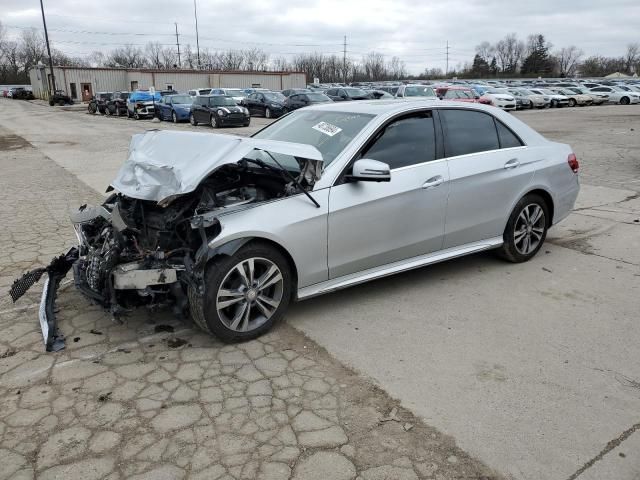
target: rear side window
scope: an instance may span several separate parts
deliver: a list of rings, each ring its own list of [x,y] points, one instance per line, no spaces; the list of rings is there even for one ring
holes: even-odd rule
[[[444,109],[439,111],[445,136],[445,145],[446,155],[450,157],[492,150],[499,149],[500,145],[494,121],[492,116],[483,112],[468,110],[458,110]]]
[[[399,168],[431,161],[436,158],[435,135],[434,120],[431,112],[424,112],[420,114],[402,118],[394,121],[387,125],[374,141],[363,153],[360,157],[374,159],[388,164],[391,169]]]
[[[503,123],[496,119],[495,122],[497,129],[501,148],[510,148],[523,146],[523,144],[519,138],[507,127]]]

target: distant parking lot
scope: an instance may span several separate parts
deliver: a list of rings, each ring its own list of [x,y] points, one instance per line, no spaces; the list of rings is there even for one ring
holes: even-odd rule
[[[69,284],[63,288],[61,326],[69,338],[64,354],[43,354],[34,305],[13,307],[0,296],[3,335],[0,360],[1,452],[10,475],[75,478],[126,478],[144,474],[149,478],[311,478],[320,471],[329,479],[435,478],[596,479],[636,480],[640,465],[640,361],[636,353],[640,338],[636,323],[640,309],[640,105],[608,105],[518,112],[513,114],[549,138],[572,145],[580,161],[582,190],[575,212],[553,230],[540,255],[527,264],[509,265],[483,254],[391,277],[295,305],[281,329],[258,341],[228,348],[171,319],[167,312],[145,312],[115,326],[103,311],[86,305]],[[0,99],[3,173],[2,218],[9,219],[0,235],[0,289],[3,293],[22,270],[45,263],[73,241],[66,210],[82,201],[98,201],[126,155],[131,135],[152,128],[213,132],[211,127],[89,115],[82,109]],[[215,130],[222,133],[249,135],[272,121],[254,116],[250,127]]]

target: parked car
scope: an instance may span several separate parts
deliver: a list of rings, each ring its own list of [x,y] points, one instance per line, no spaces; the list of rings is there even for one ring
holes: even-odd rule
[[[268,91],[269,92],[254,92],[242,101],[241,105],[247,108],[250,114],[255,115],[261,115],[267,118],[274,118],[282,115],[285,111],[285,103],[286,97],[280,93]]]
[[[56,90],[53,95],[49,99],[49,106],[60,105],[60,106],[67,105],[71,105],[74,103],[70,96],[68,96],[64,90]]]
[[[84,206],[70,217],[80,242],[47,271],[48,284],[57,285],[68,270],[73,272],[79,291],[113,312],[173,304],[176,311],[192,317],[196,325],[226,341],[242,341],[262,335],[287,313],[290,303],[393,274],[482,251],[497,249],[504,259],[517,263],[530,261],[542,248],[549,229],[570,214],[579,191],[578,162],[569,145],[550,141],[504,111],[478,104],[412,101],[402,102],[365,101],[312,106],[289,113],[250,138],[170,130],[150,131],[133,136],[128,156],[110,187],[115,191],[100,207]],[[42,321],[55,335],[55,289],[46,289],[41,298]],[[141,295],[150,288],[154,295]]]
[[[437,95],[432,87],[427,85],[411,84],[399,86],[395,94],[395,98],[404,98],[425,97],[437,99]]]
[[[582,87],[568,87],[568,89],[578,94],[584,94],[590,96],[592,100],[592,105],[601,105],[609,101],[609,95],[604,92],[591,92],[588,88]]]
[[[106,106],[108,101],[112,99],[113,92],[98,92],[90,99],[88,106],[88,112],[92,114],[100,113],[104,115],[106,111]]]
[[[479,95],[476,91],[469,87],[454,85],[456,86],[441,86],[436,88],[436,94],[441,100],[450,101],[457,101],[469,103],[482,103],[491,105],[491,99]]]
[[[248,88],[243,90],[244,91],[246,95],[250,95],[251,93],[262,92],[271,92],[271,90],[264,88]]]
[[[14,99],[25,100],[31,100],[36,99],[32,91],[23,87],[14,87],[10,89],[10,98]]]
[[[155,104],[160,101],[162,97],[160,92],[154,92],[153,94],[146,90],[137,90],[129,95],[126,102],[127,106],[127,114],[129,118],[133,118],[137,120],[145,118],[153,118],[155,115]]]
[[[370,99],[368,93],[364,90],[360,88],[350,87],[343,87],[339,88],[332,88],[326,91],[324,94],[334,101],[346,101],[363,100]]]
[[[546,108],[550,106],[550,100],[549,96],[537,94],[528,89],[520,87],[515,88],[508,88],[507,90],[510,94],[514,95],[523,95],[528,99],[530,104],[530,108]]]
[[[329,97],[321,93],[309,92],[311,93],[305,93],[293,94],[288,97],[285,101],[284,108],[285,112],[296,110],[300,108],[306,107],[311,105],[325,103],[331,103],[332,101]]]
[[[194,97],[197,96],[209,95],[210,94],[212,89],[210,88],[201,88],[197,89],[194,89],[187,92],[189,95]]]
[[[249,95],[245,91],[241,89],[227,88],[220,88],[218,89],[212,89],[209,95],[217,95],[230,96],[235,100],[238,105]]]
[[[127,100],[130,94],[129,92],[125,91],[118,91],[114,92],[112,98],[106,102],[106,107],[105,111],[106,115],[115,115],[119,116],[123,115],[127,115],[128,110],[127,105]]]
[[[494,88],[489,88],[485,90],[482,96],[486,99],[490,101],[492,105],[506,111],[511,111],[516,110],[516,101],[513,95],[509,93],[506,89]]]
[[[194,100],[190,95],[184,94],[176,94],[162,97],[161,100],[156,103],[156,116],[161,120],[169,120],[175,123],[189,120],[191,111],[191,106]]]
[[[299,94],[310,93],[313,91],[307,88],[293,88],[291,89],[286,89],[281,91],[280,93],[286,97],[288,97],[294,94]]]
[[[219,95],[212,95],[208,96],[197,96],[192,104],[189,118],[191,124],[195,126],[201,123],[208,124],[215,128],[227,126],[250,126],[250,115],[248,109],[242,106],[238,106],[236,102],[232,97]]]
[[[615,103],[626,105],[640,103],[640,94],[633,92],[628,92],[617,87],[611,86],[597,86],[599,87],[590,88],[589,91],[591,93],[606,93],[609,97],[609,101]]]
[[[560,94],[548,89],[542,88],[530,88],[529,90],[535,94],[542,95],[550,99],[550,107],[560,108],[565,107],[569,105],[569,98],[565,95]],[[568,89],[575,91],[576,86]]]
[[[594,99],[589,95],[577,93],[569,88],[562,88],[554,87],[550,89],[557,93],[567,96],[569,100],[569,107],[582,106],[588,106],[592,104]]]

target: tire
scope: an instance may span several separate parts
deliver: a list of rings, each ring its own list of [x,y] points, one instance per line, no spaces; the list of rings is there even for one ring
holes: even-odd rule
[[[533,109],[534,107],[534,105],[532,101],[530,101],[529,105],[529,109]]]
[[[213,115],[211,115],[210,120],[210,124],[212,128],[220,128],[219,121],[218,123],[217,117],[216,117]]]
[[[577,103],[575,99],[574,98],[570,98],[569,101],[569,107],[575,107]]]
[[[65,106],[65,101],[63,100],[59,100],[58,103],[59,106]]]
[[[558,105],[556,100],[552,100],[550,106],[550,108],[558,108]]]
[[[198,122],[196,121],[194,116],[193,113],[191,113],[189,119],[191,125],[193,126],[197,126],[198,124]]]
[[[108,108],[105,109],[105,113],[107,116],[111,116],[112,114],[111,110]]]
[[[250,340],[267,332],[286,312],[291,301],[292,283],[291,268],[286,258],[277,250],[270,245],[259,242],[250,242],[231,256],[219,256],[209,263],[205,276],[205,293],[201,298],[191,288],[189,292],[190,307],[195,323],[205,330],[225,342],[234,342]],[[269,284],[263,291],[256,287],[247,288],[237,267],[241,267],[250,285],[255,285],[263,277],[263,283]],[[254,271],[253,283],[251,281],[248,266],[253,259]],[[228,306],[220,308],[222,302],[231,302]],[[246,313],[249,308],[248,317],[239,314]],[[268,304],[261,299],[270,300]]]
[[[95,115],[97,110],[95,106],[94,106],[90,103],[88,106],[88,112]]]
[[[49,101],[49,104],[50,106],[54,106],[54,102],[51,98]]]
[[[134,110],[133,118],[136,120],[140,120],[140,117],[138,112],[136,111],[138,110]]]
[[[625,96],[620,99],[620,104],[625,105],[629,105],[630,103],[630,98]]]
[[[265,118],[269,118],[268,119],[272,118],[271,110],[267,107],[266,109],[265,107]]]
[[[174,110],[172,113],[172,120],[174,124],[177,123],[178,123],[177,116]]]
[[[532,259],[540,249],[545,241],[550,221],[548,205],[542,197],[536,194],[528,194],[517,203],[510,216],[503,235],[504,242],[499,252],[503,258],[513,263],[521,263]]]

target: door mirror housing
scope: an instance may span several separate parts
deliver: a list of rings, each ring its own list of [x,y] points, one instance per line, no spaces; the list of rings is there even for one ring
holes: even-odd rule
[[[391,174],[389,165],[380,161],[364,158],[366,159],[360,159],[355,162],[353,166],[351,175],[347,175],[346,179],[350,181],[361,181],[384,182],[389,182],[391,179]]]

